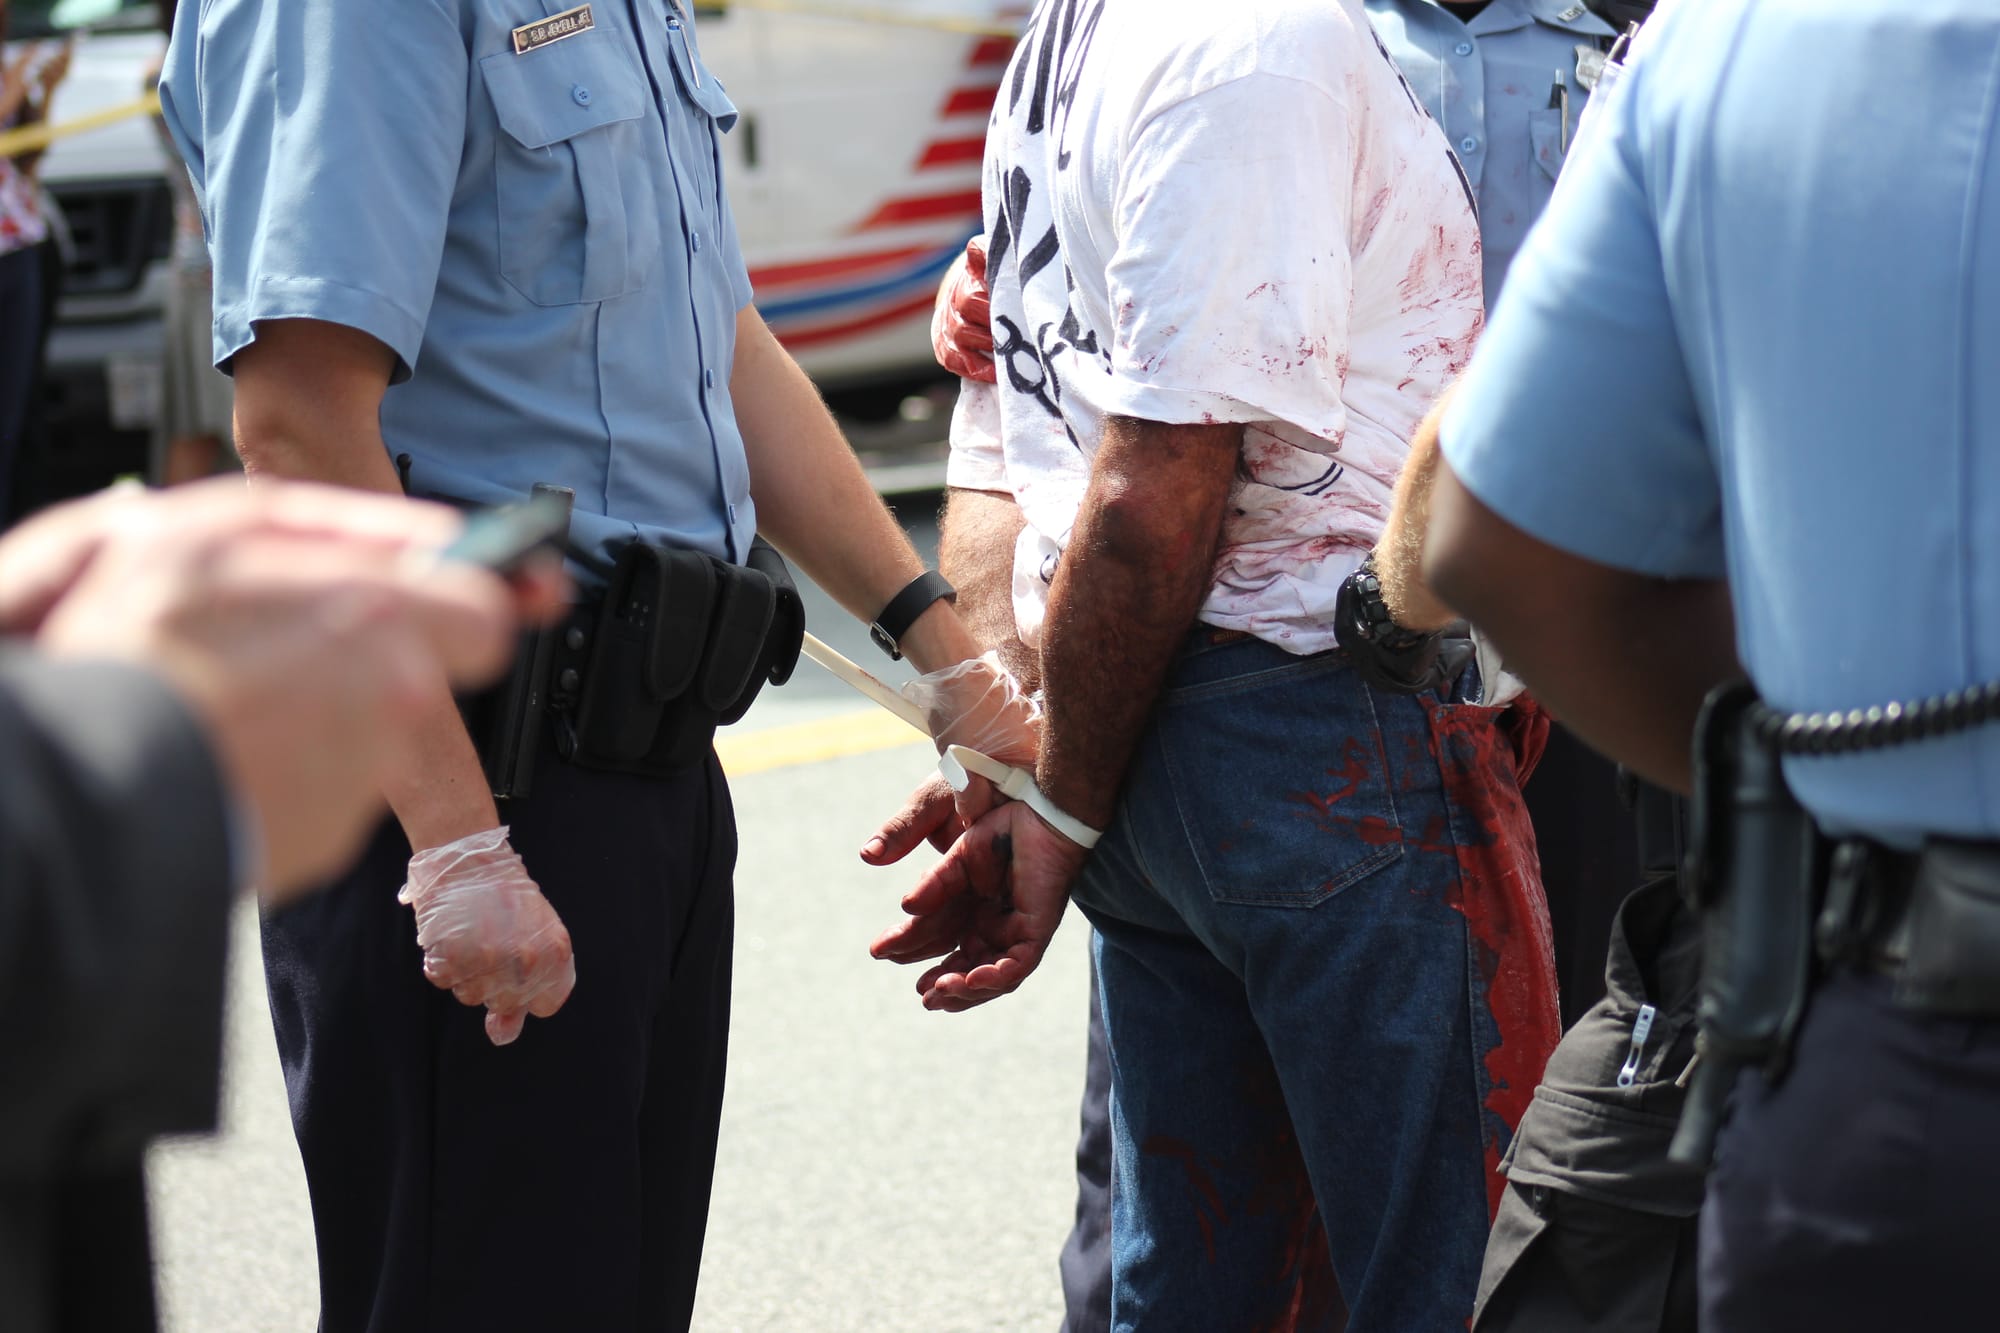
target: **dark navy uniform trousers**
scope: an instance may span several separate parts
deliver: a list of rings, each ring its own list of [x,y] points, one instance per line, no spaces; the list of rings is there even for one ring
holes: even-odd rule
[[[410,849],[393,823],[381,830],[359,867],[328,892],[265,919],[265,961],[277,1036],[311,1195],[319,1257],[323,1333],[684,1330],[690,1320],[707,1213],[726,1062],[736,840],[728,790],[715,759],[662,782],[586,771],[562,762],[545,746],[530,799],[502,803],[514,845],[572,934],[578,983],[565,1008],[504,1049],[489,1045],[478,1012],[424,980],[411,911],[396,901]]]
[[[2000,1021],[1927,1017],[1894,1007],[1886,980],[1838,974],[1816,991],[1799,1038],[1794,1069],[1774,1088],[1754,1073],[1743,1076],[1709,1183],[1701,1227],[1700,1295],[1702,1333],[1942,1333],[1995,1327],[1995,1246],[2000,1226]]]

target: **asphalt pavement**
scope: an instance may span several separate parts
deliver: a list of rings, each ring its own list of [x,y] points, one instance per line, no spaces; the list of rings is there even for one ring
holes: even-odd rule
[[[768,743],[732,782],[741,830],[731,1069],[695,1330],[898,1333],[1054,1330],[1061,1319],[1055,1259],[1070,1222],[1077,1098],[1083,1072],[1087,927],[1073,912],[1041,970],[1018,995],[966,1015],[928,1015],[914,998],[914,973],[869,960],[865,945],[899,914],[895,901],[933,855],[922,851],[906,870],[872,871],[855,854],[867,834],[929,768],[929,750],[914,733],[825,758],[870,710],[808,663],[790,686],[760,702],[742,728]],[[223,1132],[217,1139],[168,1144],[155,1151],[152,1175],[165,1323],[170,1333],[306,1333],[317,1315],[311,1220],[262,989],[254,917],[245,910],[234,955]],[[902,672],[867,644],[866,633],[810,591],[814,632],[890,679]],[[930,504],[905,502],[919,545],[935,544]],[[520,1265],[533,1267],[533,1236],[515,1237]]]

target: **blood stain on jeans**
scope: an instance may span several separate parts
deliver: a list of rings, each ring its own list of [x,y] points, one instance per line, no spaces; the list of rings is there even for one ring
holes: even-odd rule
[[[1218,1225],[1226,1225],[1229,1219],[1226,1206],[1207,1165],[1192,1144],[1177,1138],[1155,1135],[1141,1143],[1141,1152],[1148,1156],[1165,1158],[1179,1163],[1185,1174],[1188,1193],[1201,1232],[1208,1261],[1213,1264],[1216,1259],[1215,1230]]]

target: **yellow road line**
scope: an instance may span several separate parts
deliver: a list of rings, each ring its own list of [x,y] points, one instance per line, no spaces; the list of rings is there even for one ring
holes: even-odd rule
[[[926,736],[884,711],[872,709],[804,723],[742,733],[724,731],[717,736],[716,751],[726,773],[732,778],[928,742]]]

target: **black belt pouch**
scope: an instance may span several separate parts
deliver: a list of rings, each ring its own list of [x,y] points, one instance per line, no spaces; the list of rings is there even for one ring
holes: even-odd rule
[[[581,766],[659,778],[699,763],[710,748],[716,728],[741,719],[766,683],[784,684],[794,669],[804,636],[804,603],[776,551],[758,542],[748,565],[739,567],[696,553],[635,542],[620,554],[595,625],[588,632],[588,661],[574,706],[573,736],[567,756]]]
[[[718,593],[716,564],[701,554],[634,542],[621,552],[590,637],[589,661],[575,711],[573,761],[587,767],[660,776],[682,765],[664,766],[658,754],[662,738],[676,739],[685,728],[689,689],[699,672]]]
[[[747,574],[770,584],[772,602],[768,626],[751,674],[720,719],[722,725],[732,725],[741,720],[766,684],[782,687],[789,681],[801,654],[806,625],[804,603],[781,555],[763,539],[754,540],[747,563]]]

